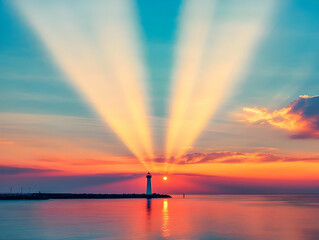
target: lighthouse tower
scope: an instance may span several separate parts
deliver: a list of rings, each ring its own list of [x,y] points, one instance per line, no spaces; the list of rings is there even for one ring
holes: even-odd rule
[[[152,195],[151,180],[152,176],[149,171],[146,176],[147,180],[146,195]]]

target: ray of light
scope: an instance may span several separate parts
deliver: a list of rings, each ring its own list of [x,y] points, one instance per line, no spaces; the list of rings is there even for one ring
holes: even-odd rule
[[[15,6],[22,14],[43,42],[55,61],[68,77],[73,85],[78,89],[105,121],[114,131],[135,156],[149,169],[146,159],[152,158],[153,154],[152,143],[147,114],[145,87],[145,80],[146,76],[141,54],[140,42],[133,1],[109,1],[93,0],[67,1],[15,0]]]
[[[166,156],[167,160],[181,156],[195,141],[204,127],[215,112],[224,98],[229,92],[236,80],[240,78],[249,62],[257,44],[265,32],[266,25],[273,3],[272,1],[229,1],[227,6],[220,1],[199,0],[185,0],[182,9],[182,15],[180,21],[180,30],[178,34],[175,68],[172,79],[173,85],[166,143]],[[223,17],[217,14],[216,8],[224,13]]]

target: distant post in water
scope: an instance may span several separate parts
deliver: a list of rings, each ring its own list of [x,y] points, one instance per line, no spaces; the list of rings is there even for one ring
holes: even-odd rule
[[[147,180],[147,182],[146,195],[152,195],[151,182],[152,175],[151,175],[149,171],[146,176]]]

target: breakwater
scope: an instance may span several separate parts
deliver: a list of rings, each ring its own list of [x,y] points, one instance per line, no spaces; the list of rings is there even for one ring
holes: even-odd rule
[[[140,194],[103,194],[81,193],[36,193],[14,194],[7,194],[3,193],[5,194],[0,194],[0,200],[39,200],[60,199],[114,199],[145,198],[171,198],[171,196],[166,194],[159,194],[153,193],[152,195]]]

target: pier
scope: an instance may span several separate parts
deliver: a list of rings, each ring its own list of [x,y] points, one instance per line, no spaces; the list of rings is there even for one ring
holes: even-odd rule
[[[16,194],[2,193],[4,194],[0,194],[0,200],[39,200],[60,199],[120,199],[141,198],[171,198],[171,196],[166,194],[160,194],[154,193],[150,195],[146,194],[103,194],[81,193],[28,193],[23,194],[18,193]]]

